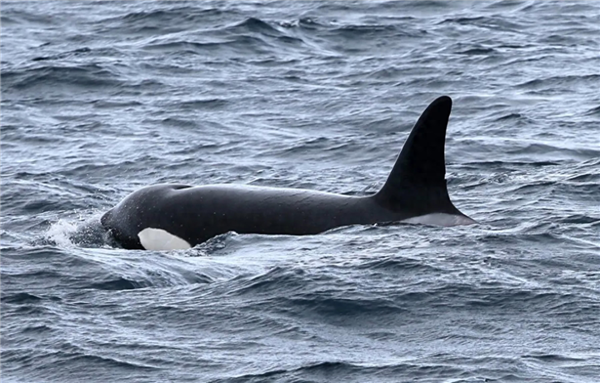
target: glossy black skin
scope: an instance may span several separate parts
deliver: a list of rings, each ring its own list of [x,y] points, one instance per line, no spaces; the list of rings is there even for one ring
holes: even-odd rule
[[[405,211],[396,212],[386,208],[378,202],[376,196],[362,197],[349,196],[298,189],[221,185],[211,185],[194,187],[182,185],[155,185],[138,190],[127,197],[102,218],[102,224],[110,229],[116,240],[126,248],[142,249],[137,236],[140,231],[149,227],[163,229],[185,240],[193,246],[203,242],[217,235],[233,231],[240,233],[283,234],[301,235],[306,234],[317,234],[332,228],[354,224],[369,224],[403,220],[411,215]]]
[[[124,248],[143,249],[138,237],[139,232],[147,228],[163,229],[195,246],[217,235],[229,232],[267,234],[316,234],[333,228],[355,224],[371,224],[397,221],[433,213],[443,213],[464,216],[450,201],[446,186],[444,149],[446,129],[450,115],[452,100],[444,95],[432,102],[422,114],[408,138],[385,184],[377,194],[364,197],[347,196],[308,190],[228,185],[213,185],[193,187],[185,185],[157,185],[146,187],[131,194],[102,217],[101,223]]]

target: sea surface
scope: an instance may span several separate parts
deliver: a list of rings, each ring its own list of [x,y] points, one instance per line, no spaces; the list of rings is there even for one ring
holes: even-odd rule
[[[73,1],[1,2],[1,382],[600,382],[600,1],[422,1],[176,1],[83,2]],[[225,234],[187,251],[131,251],[113,247],[98,223],[100,216],[133,190],[155,183],[232,184],[302,188],[360,196],[379,190],[415,121],[431,100],[443,94],[455,100],[446,143],[448,187],[454,204],[480,224],[450,228],[402,224],[350,226],[311,236]]]

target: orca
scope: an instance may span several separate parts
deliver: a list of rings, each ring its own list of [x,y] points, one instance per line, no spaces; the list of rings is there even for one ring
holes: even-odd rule
[[[364,196],[352,196],[301,189],[262,187],[239,185],[219,185],[194,186],[175,184],[162,184],[145,187],[132,193],[101,217],[101,224],[120,245],[127,249],[166,250],[191,248],[215,236],[232,231],[240,233],[304,235],[323,233],[330,229],[348,225],[399,222],[445,226],[475,224],[474,220],[459,211],[451,202],[445,178],[445,137],[452,105],[451,97],[443,96],[433,101],[422,114],[407,139],[383,187],[375,194]]]

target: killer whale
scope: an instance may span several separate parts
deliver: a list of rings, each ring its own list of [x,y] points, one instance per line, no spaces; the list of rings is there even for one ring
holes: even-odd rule
[[[190,248],[220,234],[232,231],[243,233],[305,235],[320,233],[333,228],[355,224],[371,224],[402,221],[447,226],[472,224],[476,222],[457,209],[450,200],[445,179],[445,137],[452,105],[451,97],[443,96],[433,101],[422,114],[413,128],[384,185],[377,193],[362,197],[299,189],[228,185],[195,186],[172,184],[154,185],[135,191],[102,216],[101,224],[120,245],[128,249],[164,250]]]

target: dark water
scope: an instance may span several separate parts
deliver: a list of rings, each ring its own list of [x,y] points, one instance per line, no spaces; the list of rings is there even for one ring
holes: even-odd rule
[[[2,382],[599,382],[600,365],[600,2],[562,1],[244,2],[1,2],[2,159],[1,268]],[[353,226],[310,237],[225,234],[189,251],[150,252],[118,250],[106,243],[98,224],[99,216],[136,188],[153,183],[233,183],[306,188],[359,195],[379,189],[415,120],[430,101],[445,93],[455,99],[446,148],[448,185],[455,205],[482,224],[471,227],[439,228],[411,225]]]

